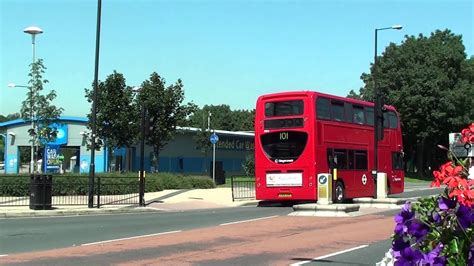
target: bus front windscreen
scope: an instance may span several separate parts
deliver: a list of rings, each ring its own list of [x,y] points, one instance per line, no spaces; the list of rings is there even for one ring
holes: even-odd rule
[[[274,132],[265,134],[261,136],[261,141],[263,149],[265,153],[268,158],[276,163],[291,163],[298,159],[302,153],[306,145],[308,137],[307,133],[303,132],[293,131],[282,131],[280,132]]]

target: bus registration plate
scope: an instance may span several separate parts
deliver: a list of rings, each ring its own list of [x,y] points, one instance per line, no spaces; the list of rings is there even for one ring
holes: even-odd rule
[[[266,183],[268,187],[293,186],[292,187],[298,186],[302,186],[302,173],[270,173],[266,175]]]

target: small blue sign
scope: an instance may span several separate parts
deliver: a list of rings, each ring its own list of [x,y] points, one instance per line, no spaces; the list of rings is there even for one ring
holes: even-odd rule
[[[210,137],[210,141],[212,144],[216,144],[219,140],[219,139],[218,135],[214,132]]]

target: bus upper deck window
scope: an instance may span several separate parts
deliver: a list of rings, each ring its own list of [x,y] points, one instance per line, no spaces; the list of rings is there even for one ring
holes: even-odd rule
[[[344,104],[341,102],[333,102],[335,101],[331,102],[331,116],[332,120],[339,121],[345,121],[345,115]]]
[[[353,118],[353,122],[357,124],[365,124],[364,108],[361,106],[359,106],[353,105],[353,113],[352,111]]]
[[[302,115],[304,110],[304,107],[303,100],[288,100],[290,101],[269,102],[265,103],[265,117],[283,116]]]
[[[330,103],[329,99],[322,98],[318,98],[316,102],[316,106],[317,118],[320,119],[327,119],[329,120],[331,118],[330,113]]]

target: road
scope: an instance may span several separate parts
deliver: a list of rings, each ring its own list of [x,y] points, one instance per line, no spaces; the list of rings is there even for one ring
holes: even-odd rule
[[[294,217],[286,216],[293,209],[286,207],[243,207],[235,208],[179,212],[165,212],[118,215],[15,219],[0,219],[0,254],[10,254],[0,258],[1,264],[13,263],[19,265],[153,265],[157,264],[190,265],[286,265],[294,263],[307,265],[371,265],[380,260],[389,246],[389,238],[393,231],[393,215],[399,210],[393,210],[375,214],[356,217],[325,218],[321,217]],[[409,197],[419,194],[435,194],[438,190],[423,191],[407,187]]]
[[[217,226],[224,223],[253,219],[278,215],[284,216],[292,211],[291,207],[278,208],[237,207],[239,208],[211,209],[181,212],[163,212],[124,214],[116,215],[82,216],[41,218],[0,219],[0,254],[10,254],[22,252],[27,252],[77,246],[87,243],[152,234],[181,230],[187,230],[206,227]]]

